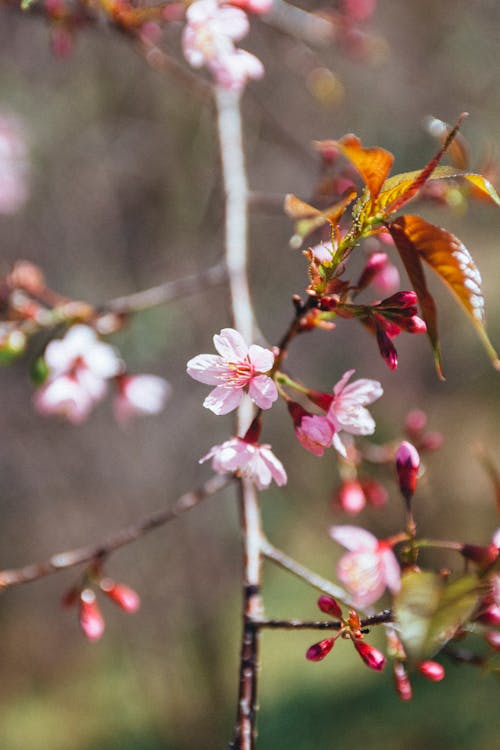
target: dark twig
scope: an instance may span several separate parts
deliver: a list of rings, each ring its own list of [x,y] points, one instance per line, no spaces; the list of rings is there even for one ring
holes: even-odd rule
[[[172,507],[161,509],[144,517],[136,523],[124,528],[113,534],[99,544],[84,546],[52,555],[49,559],[19,568],[0,571],[0,589],[32,581],[78,565],[104,559],[117,549],[133,542],[153,530],[171,521],[200,504],[203,500],[217,493],[225,487],[232,481],[233,476],[213,476],[202,486],[179,497]]]

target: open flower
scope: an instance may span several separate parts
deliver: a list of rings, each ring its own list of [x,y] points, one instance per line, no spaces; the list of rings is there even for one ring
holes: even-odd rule
[[[264,373],[270,371],[274,363],[274,356],[271,351],[257,345],[247,346],[241,335],[234,329],[226,328],[213,338],[215,347],[220,355],[201,354],[191,359],[187,364],[187,373],[198,382],[216,386],[202,404],[218,415],[226,414],[238,407],[245,389],[260,409],[269,409],[278,397],[276,386],[273,380]]]
[[[221,474],[231,472],[252,479],[255,483],[259,490],[266,489],[273,479],[278,486],[283,486],[287,481],[287,476],[284,467],[272,452],[270,445],[264,444],[250,443],[241,438],[234,437],[219,445],[213,446],[207,454],[201,459],[200,464],[212,458],[212,467],[215,472]]]
[[[137,415],[151,415],[159,413],[164,407],[170,391],[170,386],[163,378],[153,375],[143,374],[139,375],[122,375],[117,378],[118,391],[113,404],[113,408],[116,419],[122,423]]]
[[[365,406],[369,405],[382,396],[383,392],[382,386],[378,381],[367,379],[359,379],[349,384],[347,383],[356,370],[348,370],[342,377],[335,386],[333,390],[334,396],[327,413],[327,418],[335,430],[332,441],[334,447],[341,455],[346,456],[346,449],[337,433],[343,430],[354,435],[371,435],[375,430],[375,421]]]
[[[349,550],[339,561],[337,569],[337,576],[351,594],[356,605],[360,607],[366,607],[377,601],[382,595],[386,587],[393,593],[398,593],[400,586],[401,573],[399,564],[390,545],[386,542],[378,540],[374,535],[362,528],[348,525],[333,526],[330,530],[331,537]]]

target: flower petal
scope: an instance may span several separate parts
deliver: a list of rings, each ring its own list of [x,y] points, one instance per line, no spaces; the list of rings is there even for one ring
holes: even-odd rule
[[[230,328],[225,328],[220,331],[220,334],[213,337],[214,346],[220,355],[225,359],[233,362],[242,360],[246,358],[248,353],[248,347],[240,333],[234,329]]]
[[[375,552],[378,548],[379,542],[377,538],[370,532],[360,527],[349,525],[335,525],[330,528],[329,533],[332,538],[349,550],[358,552],[363,551]]]
[[[249,348],[248,355],[251,362],[257,372],[264,373],[268,372],[273,367],[275,356],[269,349],[266,349],[258,345],[251,345]]]
[[[218,415],[224,415],[235,409],[239,404],[243,395],[243,391],[240,389],[228,388],[224,386],[218,386],[206,397],[203,403],[204,407],[209,409],[214,413]]]
[[[222,358],[218,355],[204,354],[200,354],[189,360],[187,364],[187,373],[194,379],[205,384],[212,385],[216,385],[220,382],[221,376],[225,371],[226,367]]]
[[[258,375],[250,380],[248,391],[249,395],[259,408],[264,409],[269,409],[278,397],[277,387],[272,379],[265,375]]]
[[[350,378],[355,372],[355,368],[350,370],[346,371],[339,381],[335,384],[333,391],[334,395],[337,396],[342,392],[346,384]]]
[[[275,482],[278,486],[282,486],[286,484],[287,480],[287,475],[282,463],[273,453],[268,445],[260,445],[260,452],[262,459],[268,467]]]

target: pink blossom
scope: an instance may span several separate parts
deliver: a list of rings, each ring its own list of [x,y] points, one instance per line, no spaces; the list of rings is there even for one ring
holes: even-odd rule
[[[189,63],[196,68],[206,66],[214,76],[217,83],[223,87],[239,91],[243,89],[247,79],[262,77],[264,70],[260,60],[246,51],[237,49],[234,44],[248,34],[249,24],[245,12],[239,8],[221,4],[214,0],[197,0],[188,7],[186,14],[187,23],[184,30],[182,41],[184,55]]]
[[[118,391],[113,404],[114,413],[117,420],[122,423],[137,415],[151,415],[159,413],[164,407],[170,391],[170,386],[163,378],[153,375],[143,374],[139,375],[122,375],[117,378]]]
[[[334,434],[334,428],[325,416],[317,415],[307,415],[302,418],[295,430],[297,438],[305,448],[314,454],[320,456],[324,455],[324,450],[331,445]]]
[[[335,386],[333,390],[333,399],[327,413],[327,418],[335,430],[333,437],[333,445],[340,454],[346,457],[346,449],[337,433],[343,430],[354,435],[370,435],[375,431],[375,422],[365,406],[370,404],[382,396],[383,392],[382,386],[378,381],[367,379],[359,379],[349,384],[348,382],[355,370],[348,370],[342,377]]]
[[[271,451],[270,445],[250,443],[237,436],[226,441],[222,444],[213,446],[208,453],[201,459],[200,464],[212,458],[212,467],[215,472],[221,474],[231,472],[252,479],[260,491],[268,487],[273,479],[278,486],[283,486],[287,481],[287,476],[284,467]]]
[[[349,550],[339,561],[337,569],[337,574],[340,580],[346,587],[353,597],[354,603],[360,607],[366,607],[377,601],[382,595],[386,587],[393,593],[398,593],[400,586],[400,567],[392,549],[388,543],[377,539],[374,535],[362,528],[348,525],[332,526],[330,530],[331,537]]]
[[[93,329],[84,325],[75,325],[69,329],[63,339],[50,341],[45,351],[44,359],[49,372],[47,381],[34,394],[34,406],[43,415],[59,414],[64,416],[73,423],[78,424],[85,420],[95,404],[104,397],[107,387],[107,380],[116,376],[123,370],[123,364],[114,348],[98,339]]]
[[[274,362],[274,354],[269,350],[257,345],[247,346],[242,337],[235,329],[226,328],[213,338],[215,347],[220,355],[201,354],[191,359],[187,364],[187,373],[199,382],[216,386],[205,400],[203,405],[218,415],[226,414],[238,407],[245,389],[260,409],[269,409],[278,397],[276,386],[273,380],[265,374],[272,369]]]
[[[28,159],[27,148],[21,122],[14,116],[2,114],[0,118],[0,214],[12,214],[21,208],[27,200],[28,194]]]

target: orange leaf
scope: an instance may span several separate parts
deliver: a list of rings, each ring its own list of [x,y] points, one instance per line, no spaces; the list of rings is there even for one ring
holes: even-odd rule
[[[498,356],[487,335],[485,325],[484,299],[481,288],[481,276],[468,250],[457,237],[445,230],[427,222],[420,217],[412,215],[398,217],[390,226],[390,230],[405,265],[416,266],[410,254],[423,259],[435,272],[454,294],[469,316],[495,368],[500,370],[500,363]],[[416,287],[415,291],[419,296],[419,291]],[[426,289],[424,285],[424,300]]]
[[[358,138],[352,134],[348,134],[341,139],[337,144],[343,154],[357,169],[368,188],[372,201],[376,198],[391,169],[394,158],[391,153],[380,147],[364,148]]]
[[[300,247],[303,239],[325,223],[329,223],[334,226],[338,221],[344,212],[347,206],[353,199],[356,195],[356,191],[351,191],[341,200],[324,210],[320,210],[303,201],[292,194],[285,195],[284,209],[288,216],[295,220],[295,234],[291,241],[294,246]]]
[[[448,155],[453,165],[460,170],[466,170],[469,166],[470,161],[468,145],[464,137],[458,132],[448,148]],[[446,142],[447,137],[449,136],[453,129],[449,124],[432,116],[428,116],[425,121],[425,127],[428,133],[442,144]]]

